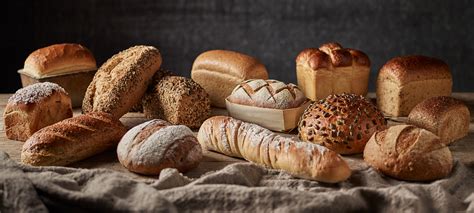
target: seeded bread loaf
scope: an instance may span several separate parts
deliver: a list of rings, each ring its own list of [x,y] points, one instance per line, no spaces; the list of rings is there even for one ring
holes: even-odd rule
[[[446,144],[449,144],[467,135],[469,131],[470,117],[470,112],[466,105],[461,101],[451,97],[443,96],[439,96],[424,100],[413,108],[408,117],[409,118],[408,123],[428,130],[439,136],[441,141]]]
[[[331,94],[352,93],[365,96],[367,92],[370,69],[370,60],[366,54],[358,50],[343,48],[339,43],[326,43],[319,48],[308,48],[299,53],[296,59],[296,70],[298,85],[309,99],[314,100],[318,100],[326,97]]]
[[[438,179],[445,177],[451,172],[453,165],[453,161],[451,153],[448,147],[443,144],[436,135],[424,129],[409,125],[397,125],[376,133],[371,137],[364,150],[364,161],[368,164],[384,174],[398,179],[414,181],[426,181]]]
[[[226,116],[215,116],[205,121],[198,132],[198,139],[203,148],[221,153],[230,156],[243,158],[249,161],[275,169],[281,169],[297,177],[332,183],[343,181],[350,177],[351,171],[346,162],[336,153],[324,147],[319,145],[283,137],[255,124],[248,123]]]
[[[71,100],[67,93],[63,88],[56,84],[47,82],[30,85],[19,90],[15,94],[10,97],[7,104],[3,115],[5,124],[5,131],[7,138],[14,140],[25,141],[34,133],[44,127],[48,126],[64,119],[72,117],[73,113],[72,114]]]
[[[351,94],[340,94],[336,95],[331,95],[326,98],[312,104],[304,112],[299,122],[299,136],[303,141],[307,141],[325,146],[334,151],[341,154],[351,154],[362,153],[367,142],[374,132],[385,129],[387,124],[381,112],[368,100],[362,96]]]
[[[450,70],[447,64],[439,59],[423,56],[404,56],[394,58],[388,61],[380,70],[378,75],[376,92],[377,98],[377,104],[380,110],[385,114],[391,116],[407,116],[416,105],[426,99],[438,96],[450,96],[452,89],[452,78]]]

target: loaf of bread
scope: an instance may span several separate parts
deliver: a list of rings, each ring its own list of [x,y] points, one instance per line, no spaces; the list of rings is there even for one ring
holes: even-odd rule
[[[62,121],[46,127],[33,134],[24,144],[21,153],[21,159],[22,163],[37,166],[61,166],[76,162],[92,156],[111,148],[114,148],[126,132],[126,128],[120,121],[109,114],[100,112],[94,112],[87,114],[81,115],[71,118]]]
[[[296,59],[296,70],[298,85],[303,91],[307,97],[313,100],[317,100],[325,98],[329,95],[333,94],[352,93],[365,96],[367,94],[370,69],[370,60],[366,54],[358,50],[343,48],[339,43],[326,43],[319,48],[308,48],[299,53]]]
[[[156,84],[152,90],[146,93],[142,101],[143,111],[147,118],[157,118],[166,120],[176,125],[178,124],[185,125],[191,128],[199,128],[202,123],[209,117],[211,112],[209,95],[206,92],[202,87],[191,79],[178,76],[165,76]]]
[[[450,173],[453,166],[453,161],[451,153],[448,147],[443,144],[436,135],[424,129],[409,125],[397,125],[376,133],[371,137],[364,150],[364,161],[368,164],[384,174],[401,180],[418,181],[428,181],[446,177]]]
[[[416,105],[426,99],[438,96],[450,96],[452,89],[452,79],[450,70],[447,64],[438,59],[422,56],[405,56],[394,58],[388,61],[380,70],[378,75],[376,88],[377,104],[380,110],[385,114],[391,116],[407,116]]]
[[[104,112],[112,114],[115,118],[119,118],[126,113],[135,105],[140,101],[146,90],[155,72],[160,68],[162,60],[160,53],[155,47],[149,46],[134,46],[115,55],[101,66],[95,75],[93,80],[87,89],[83,102],[82,109],[84,113],[93,112]]]
[[[94,56],[88,49],[81,45],[72,43],[66,43],[62,44],[57,44],[42,48],[35,51],[30,54],[25,61],[22,72],[36,78],[41,78],[54,76],[72,73],[95,70],[96,68],[96,62]]]
[[[408,117],[408,123],[428,130],[439,136],[441,141],[447,145],[467,135],[469,131],[470,117],[470,112],[466,105],[461,101],[451,97],[443,96],[439,96],[424,100],[413,108]]]
[[[130,171],[147,175],[159,175],[162,169],[167,168],[176,168],[181,172],[185,172],[193,168],[197,167],[202,157],[202,150],[200,145],[193,133],[188,127],[181,125],[173,125],[163,120],[155,119],[136,126],[128,131],[121,140],[117,148],[117,155],[120,163]]]
[[[225,98],[230,95],[233,89],[241,82],[248,79],[268,79],[268,74],[265,66],[256,59],[250,56],[236,52],[224,50],[212,50],[200,54],[194,61],[191,74],[192,79],[202,86],[210,96],[211,104],[217,107],[225,108]]]
[[[367,142],[374,132],[385,129],[387,124],[381,112],[368,100],[362,96],[351,94],[339,94],[337,95],[331,95],[326,98],[314,103],[307,108],[303,114],[299,122],[299,136],[303,141],[307,141],[325,146],[334,151],[341,154],[351,154],[362,153]]]
[[[30,85],[19,90],[15,94],[10,97],[6,106],[3,116],[5,124],[5,131],[7,138],[14,140],[25,141],[34,133],[44,127],[48,126],[64,119],[72,117],[73,113],[72,114],[71,100],[67,93],[63,88],[56,84],[47,82]]]
[[[247,123],[241,121],[230,117],[222,116],[216,116],[210,118],[203,123],[198,133],[198,139],[203,148],[221,153],[230,156],[242,158],[260,165],[266,166],[270,168],[283,170],[297,177],[332,183],[346,180],[350,176],[351,171],[345,161],[336,153],[324,147],[319,145],[283,137],[255,124]]]
[[[294,84],[286,84],[280,81],[274,80],[252,79],[243,82],[236,86],[227,100],[233,103],[244,105],[267,108],[280,109],[287,109],[301,106],[307,99],[301,90]]]

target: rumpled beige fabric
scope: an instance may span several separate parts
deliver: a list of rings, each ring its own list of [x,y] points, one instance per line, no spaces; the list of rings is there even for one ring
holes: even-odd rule
[[[189,179],[173,169],[167,169],[162,172],[158,180],[136,180],[122,173],[103,169],[78,169],[62,167],[32,167],[19,164],[10,159],[7,154],[0,152],[0,212],[45,212],[49,211],[82,212],[99,211],[103,212],[126,211],[157,212],[208,211],[220,212],[225,211],[248,212],[415,212],[437,212],[474,211],[474,170],[457,162],[450,177],[430,183],[412,183],[394,180],[380,175],[371,168],[365,168],[354,172],[349,180],[338,184],[328,184],[294,178],[283,172],[265,169],[250,163],[236,163],[193,180]]]

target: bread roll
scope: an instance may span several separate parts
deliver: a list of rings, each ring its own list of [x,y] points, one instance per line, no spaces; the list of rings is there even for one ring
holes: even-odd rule
[[[165,76],[154,87],[152,91],[146,93],[143,99],[143,112],[147,118],[157,118],[166,120],[174,124],[180,124],[185,125],[191,128],[199,128],[202,123],[209,117],[211,112],[209,95],[206,92],[202,87],[191,79],[177,76]]]
[[[130,110],[133,106],[139,102],[146,91],[148,85],[154,74],[159,68],[162,61],[160,53],[155,47],[149,46],[134,46],[115,55],[101,66],[95,75],[93,80],[87,89],[83,102],[82,109],[84,113],[93,112],[104,112],[112,114],[115,118],[119,118]]]
[[[283,137],[257,125],[243,122],[239,120],[224,116],[216,116],[210,118],[203,123],[198,133],[198,139],[202,146],[206,149],[219,152],[229,156],[244,158],[249,161],[275,169],[282,169],[295,176],[308,179],[332,183],[343,181],[349,177],[351,172],[345,161],[336,153],[324,147],[314,144]]]
[[[453,159],[450,151],[439,139],[436,135],[426,130],[409,125],[397,125],[385,130],[378,132],[371,137],[364,150],[364,161],[379,171],[386,175],[399,179],[413,181],[426,181],[438,179],[445,177],[450,173],[453,166]]]
[[[299,53],[296,59],[296,67],[298,86],[302,89],[306,96],[312,100],[317,100],[325,98],[330,94],[353,93],[364,96],[367,94],[368,82],[370,71],[370,60],[366,54],[358,50],[343,48],[339,43],[328,43],[322,45],[319,49],[315,48],[308,48]]]
[[[233,89],[241,82],[248,79],[268,79],[268,74],[265,66],[256,59],[250,56],[236,52],[225,50],[212,50],[200,54],[194,61],[191,74],[192,79],[202,86],[209,95],[213,106],[225,108],[225,98],[230,95]]]
[[[407,116],[416,105],[426,99],[438,96],[450,96],[452,89],[452,79],[450,70],[447,64],[438,59],[422,56],[405,56],[394,58],[388,61],[380,70],[377,80],[377,87],[376,91],[377,99],[377,104],[380,110],[385,114],[391,116]]]
[[[96,62],[94,57],[90,51],[82,45],[71,43],[65,43],[63,44],[56,44],[39,49],[31,53],[27,58],[24,64],[24,67],[22,72],[36,78],[42,78],[85,71],[96,70]]]
[[[138,173],[148,175],[159,175],[162,169],[167,168],[176,168],[181,172],[185,172],[193,168],[197,167],[202,157],[202,151],[201,147],[193,133],[188,127],[181,125],[174,126],[167,122],[159,119],[155,119],[136,126],[128,131],[121,140],[117,148],[117,155],[121,164],[129,170]]]
[[[295,84],[286,84],[280,81],[274,80],[252,79],[251,80],[247,80],[241,83],[236,87],[234,89],[231,94],[227,99],[230,102],[243,105],[267,108],[282,109],[287,109],[301,106],[307,99]]]
[[[413,108],[408,117],[409,118],[408,123],[428,130],[439,136],[441,141],[447,145],[467,135],[469,131],[470,117],[470,112],[466,105],[461,101],[451,97],[443,96],[439,96],[424,100]]]
[[[64,119],[72,117],[73,113],[72,114],[71,100],[67,93],[63,88],[56,84],[47,82],[30,85],[19,90],[13,95],[9,99],[3,115],[5,124],[5,131],[7,138],[14,140],[25,141],[34,133],[40,129],[55,123]]]
[[[365,145],[374,132],[385,129],[387,123],[382,114],[372,103],[362,96],[351,94],[340,94],[336,95],[331,95],[326,98],[312,104],[304,112],[299,122],[299,136],[303,141],[307,141],[325,146],[334,151],[340,154],[351,154],[362,153]]]
[[[21,154],[21,159],[22,163],[37,166],[61,166],[76,162],[92,156],[111,148],[115,147],[126,131],[125,126],[120,121],[109,114],[100,112],[96,112],[77,116],[46,127],[38,131],[34,134],[24,143]]]

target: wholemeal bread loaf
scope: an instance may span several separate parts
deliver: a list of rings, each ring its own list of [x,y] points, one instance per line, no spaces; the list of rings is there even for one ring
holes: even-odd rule
[[[368,100],[362,96],[351,94],[339,94],[337,95],[331,95],[326,98],[314,103],[307,108],[303,114],[299,122],[299,136],[302,140],[307,141],[325,146],[334,151],[341,154],[351,154],[362,153],[367,142],[374,132],[385,129],[387,124],[381,112]]]
[[[111,115],[106,113],[95,112],[70,118],[46,127],[36,132],[24,143],[21,154],[21,159],[22,163],[37,166],[60,166],[65,165],[82,160],[116,146],[119,141],[126,131],[125,126]]]
[[[191,79],[178,76],[165,76],[154,87],[151,91],[147,92],[144,97],[142,102],[144,115],[149,118],[157,118],[166,120],[174,124],[180,124],[185,125],[191,128],[199,128],[203,121],[209,117],[211,112],[209,96],[202,87]]]
[[[72,117],[73,113],[72,114],[71,100],[67,93],[63,88],[56,84],[47,82],[30,85],[19,90],[13,95],[9,99],[3,114],[5,125],[5,131],[7,138],[14,140],[25,141],[34,133],[44,127],[48,126],[64,119]]]
[[[247,123],[241,121],[230,117],[222,116],[216,116],[210,118],[203,123],[198,133],[198,139],[202,146],[206,149],[219,152],[229,156],[240,157],[255,163],[261,165],[276,169],[282,169],[295,176],[308,179],[331,183],[343,181],[350,177],[351,172],[346,162],[336,153],[324,147],[314,144],[283,137],[255,124]]]
[[[343,48],[339,43],[326,43],[319,48],[308,48],[299,53],[296,59],[296,69],[298,85],[303,91],[307,97],[313,100],[318,100],[326,97],[331,94],[350,93],[354,93],[358,95],[367,95],[368,82],[370,70],[370,60],[366,54],[358,50]]]
[[[140,101],[146,90],[154,74],[159,68],[162,61],[160,53],[155,47],[149,46],[134,46],[115,55],[102,65],[97,72],[87,90],[83,102],[82,109],[84,113],[93,112],[104,112],[112,114],[115,118],[119,118],[130,110],[135,105]]]
[[[385,114],[391,116],[407,116],[413,108],[419,103],[428,98],[439,96],[450,96],[452,89],[452,79],[450,70],[447,64],[438,59],[422,56],[404,56],[394,58],[388,61],[380,70],[377,80],[377,87],[376,91],[377,99],[377,104],[380,110]]]
[[[236,52],[225,50],[212,50],[200,54],[194,61],[191,74],[192,79],[202,86],[210,96],[211,104],[217,107],[225,108],[225,98],[230,95],[233,89],[241,82],[248,79],[268,79],[268,74],[265,66],[256,59],[250,56]]]
[[[364,151],[364,161],[379,171],[386,175],[403,180],[418,181],[426,181],[433,180],[445,177],[449,174],[453,166],[453,161],[451,153],[448,147],[443,144],[436,135],[424,129],[409,125],[397,125],[376,133],[371,138],[367,144]]]
[[[470,112],[466,105],[461,101],[451,97],[443,96],[439,96],[424,100],[413,108],[408,117],[408,123],[428,130],[439,136],[441,141],[446,144],[449,144],[467,135],[469,131],[470,117]]]
[[[94,56],[88,49],[81,45],[72,43],[65,43],[63,44],[57,44],[38,49],[30,54],[25,61],[23,70],[22,72],[36,78],[41,78],[73,73],[94,70],[96,69],[96,62]]]
[[[155,119],[136,126],[128,131],[121,140],[117,148],[117,155],[121,164],[129,170],[138,173],[148,175],[157,175],[165,168],[176,168],[181,172],[185,172],[193,168],[197,167],[202,157],[202,150],[200,145],[196,138],[188,127],[181,125],[173,125],[163,120]]]

